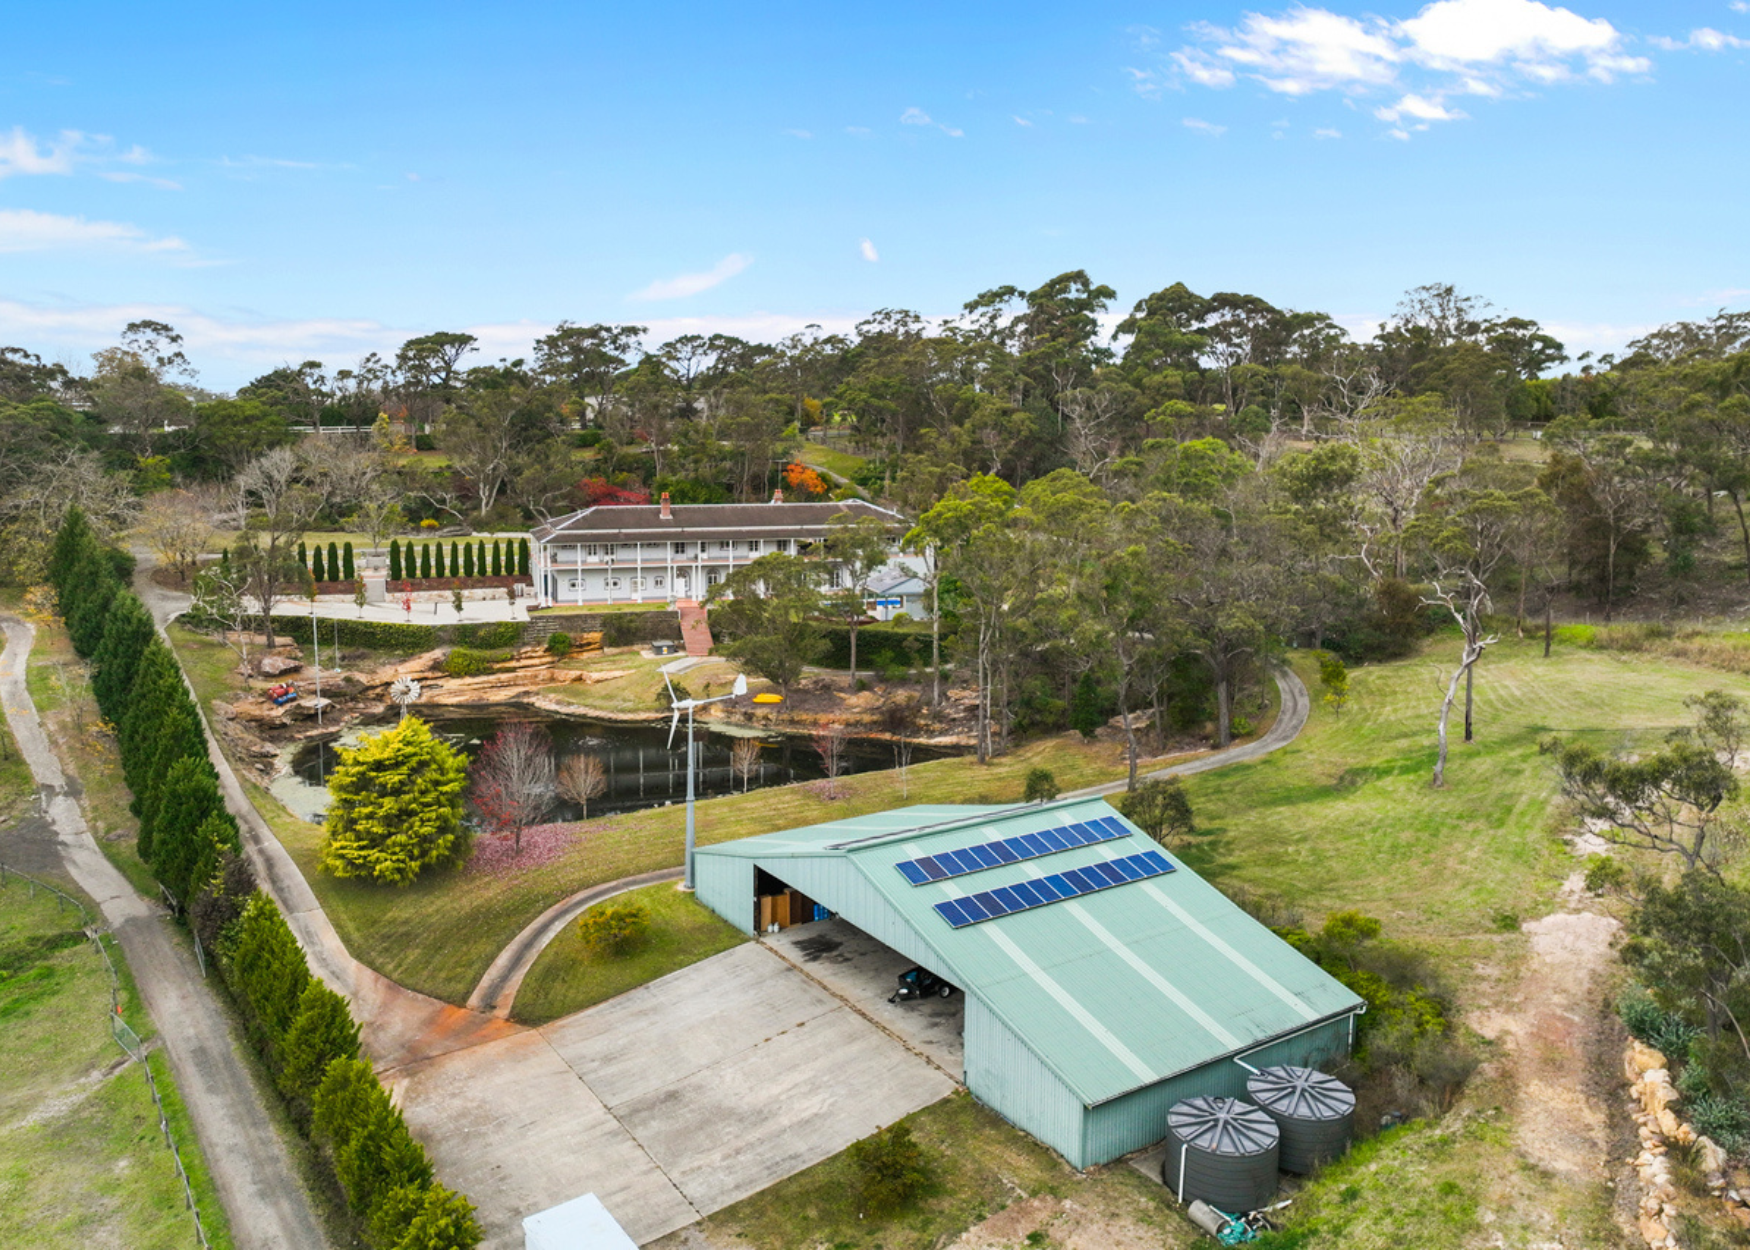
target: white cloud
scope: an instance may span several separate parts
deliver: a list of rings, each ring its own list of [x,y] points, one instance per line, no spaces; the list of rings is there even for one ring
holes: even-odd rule
[[[175,237],[153,237],[140,228],[129,224],[56,215],[23,209],[0,209],[0,253],[56,251],[92,251],[148,253],[178,253],[187,251],[187,244]]]
[[[846,133],[854,136],[860,137],[869,136],[872,132],[869,127],[857,126],[847,126],[844,128]]]
[[[1649,42],[1666,51],[1678,51],[1695,50],[1712,52],[1746,47],[1750,47],[1750,41],[1707,27],[1702,27],[1691,31],[1686,41],[1660,36],[1653,37]]]
[[[741,253],[733,253],[725,257],[709,270],[705,271],[678,275],[672,278],[658,280],[628,297],[639,301],[656,301],[686,298],[717,286],[747,269],[752,262],[752,257]]]
[[[1202,22],[1190,26],[1191,41],[1162,59],[1168,82],[1222,89],[1245,77],[1275,92],[1296,97],[1336,91],[1347,99],[1393,92],[1400,102],[1374,109],[1387,123],[1410,117],[1420,124],[1394,127],[1396,137],[1407,138],[1409,130],[1465,115],[1440,103],[1450,94],[1502,98],[1535,87],[1577,81],[1584,77],[1603,82],[1651,71],[1650,59],[1628,52],[1628,37],[1604,18],[1588,18],[1568,8],[1535,0],[1434,0],[1405,21],[1350,15],[1299,3],[1280,13],[1246,12],[1231,29]],[[1740,45],[1731,37],[1703,27],[1682,44],[1667,40],[1660,46],[1715,50]],[[1162,82],[1131,69],[1137,91],[1152,98],[1160,93]],[[1417,112],[1415,101],[1431,102],[1436,112]]]
[[[1013,115],[1013,121],[1019,126],[1029,128],[1033,127],[1034,123],[1018,115]]]
[[[1187,128],[1210,137],[1218,137],[1227,131],[1227,127],[1209,122],[1200,118],[1185,117],[1182,122],[1183,126]]]
[[[899,119],[901,124],[910,125],[926,126],[934,124],[930,116],[920,108],[914,107],[908,107]]]
[[[1447,109],[1438,99],[1429,99],[1413,93],[1404,95],[1395,105],[1377,108],[1373,114],[1381,120],[1395,123],[1407,118],[1425,122],[1459,120],[1467,116],[1461,112]]]
[[[1343,137],[1341,131],[1333,128],[1318,128],[1313,133],[1315,139],[1326,140],[1339,139]]]
[[[1298,7],[1277,18],[1249,12],[1236,30],[1226,30],[1206,25],[1195,28],[1213,48],[1214,63],[1237,67],[1273,91],[1296,96],[1336,87],[1392,82],[1402,51],[1390,36],[1389,29],[1375,19],[1364,22],[1322,9]],[[1196,49],[1184,50],[1195,58]]]
[[[859,248],[861,256],[870,263],[875,263],[879,261],[879,255],[875,246],[869,238],[864,238],[860,240]]]
[[[0,178],[18,174],[28,175],[71,174],[73,169],[74,151],[83,137],[76,132],[65,131],[53,145],[40,148],[36,139],[16,125],[8,135],[0,135]]]
[[[809,130],[792,128],[786,129],[783,133],[801,140],[811,140],[814,136]]]
[[[128,171],[107,171],[97,174],[102,179],[119,183],[142,183],[168,190],[183,190],[182,184],[172,180]]]
[[[941,123],[938,128],[951,137],[956,138],[960,138],[964,137],[964,132],[962,129],[946,125]]]

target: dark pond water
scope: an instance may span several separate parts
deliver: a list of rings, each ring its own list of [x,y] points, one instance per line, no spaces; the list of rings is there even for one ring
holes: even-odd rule
[[[685,723],[669,748],[667,727],[524,715],[497,717],[462,717],[426,716],[434,731],[472,757],[500,724],[514,718],[540,721],[552,737],[557,764],[572,753],[587,752],[601,757],[607,774],[607,791],[588,805],[591,817],[650,808],[686,799]],[[700,798],[825,777],[823,762],[808,739],[778,735],[754,737],[761,747],[756,768],[745,778],[731,766],[733,743],[750,735],[712,730],[700,725],[695,732],[699,754],[695,774],[696,793]],[[334,745],[312,744],[300,748],[290,759],[291,773],[273,788],[294,812],[313,817],[327,806],[326,777],[338,761]],[[889,743],[847,740],[839,776],[889,769],[895,764]],[[583,814],[576,805],[560,799],[549,820],[576,820]],[[345,736],[338,745],[351,746],[360,736],[381,731],[384,726],[371,726]],[[944,754],[917,746],[912,757],[915,763]]]

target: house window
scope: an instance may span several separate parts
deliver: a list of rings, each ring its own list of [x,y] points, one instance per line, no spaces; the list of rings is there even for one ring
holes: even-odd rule
[[[632,589],[635,591],[643,591],[646,587],[646,579],[642,577],[634,577],[632,580]]]
[[[761,545],[761,540],[748,540],[746,544],[747,551],[751,554],[759,554]]]
[[[722,552],[728,552],[732,550],[733,546],[732,540],[718,540],[718,550]]]
[[[788,553],[791,548],[791,540],[787,539],[777,539],[775,542],[775,550],[781,553]]]
[[[829,588],[835,590],[841,588],[841,571],[837,568],[832,568],[827,575],[827,583]]]
[[[721,579],[720,574],[716,571],[708,571],[706,575],[706,582],[708,586],[713,586],[718,584]]]
[[[654,587],[659,590],[665,588],[665,578],[660,575],[654,578]]]
[[[574,578],[568,581],[566,585],[566,589],[573,592],[577,591],[579,587],[579,580]]]
[[[587,544],[582,549],[584,554],[587,558],[594,559],[599,557],[600,552],[598,544]]]
[[[622,578],[614,577],[607,580],[607,588],[611,591],[622,589]]]
[[[675,541],[672,545],[672,550],[675,555],[685,555],[687,544],[683,541]]]

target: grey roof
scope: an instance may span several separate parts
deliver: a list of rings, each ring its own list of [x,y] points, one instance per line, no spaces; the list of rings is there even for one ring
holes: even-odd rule
[[[876,572],[869,580],[868,589],[873,593],[883,594],[897,591],[919,593],[925,589],[925,582],[909,569],[888,567]]]
[[[843,857],[934,954],[933,968],[982,1002],[1089,1106],[1223,1058],[1247,1053],[1281,1037],[1364,1009],[1362,1000],[1207,883],[1172,854],[1173,873],[953,930],[933,909],[938,902],[1155,847],[1153,841],[1099,798],[1015,807],[920,805],[700,847],[698,855],[764,859],[781,878],[784,859]],[[1117,818],[1132,836],[915,887],[894,867],[899,861],[1098,817]]]
[[[899,514],[858,499],[841,501],[673,505],[671,519],[662,519],[660,505],[602,505],[582,510],[533,528],[533,538],[544,543],[568,539],[610,541],[668,538],[791,536],[825,535],[833,518],[847,513],[855,517],[871,517],[896,526],[905,522]]]

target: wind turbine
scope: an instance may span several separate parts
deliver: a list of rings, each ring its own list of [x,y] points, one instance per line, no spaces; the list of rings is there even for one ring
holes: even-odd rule
[[[748,686],[745,674],[738,674],[730,694],[707,699],[677,699],[665,665],[663,675],[671,701],[672,713],[668,749],[671,749],[681,713],[684,709],[688,718],[686,815],[685,826],[685,852],[683,890],[690,892],[694,890],[695,812],[695,774],[694,709],[746,695]]]

